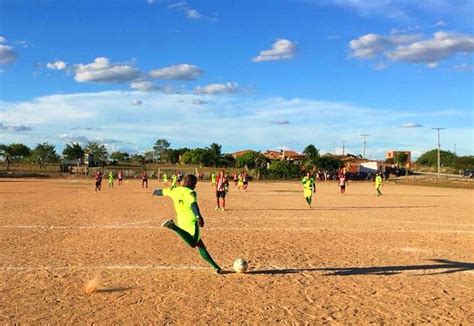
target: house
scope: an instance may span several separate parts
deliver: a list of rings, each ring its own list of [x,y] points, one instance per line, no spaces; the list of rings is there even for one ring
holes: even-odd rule
[[[395,159],[395,157],[399,154],[405,154],[407,159],[406,158],[406,162],[403,166],[403,167],[408,168],[410,168],[412,164],[411,159],[411,151],[396,151],[393,150],[386,152],[386,159]]]
[[[305,156],[294,151],[288,150],[283,150],[277,151],[271,150],[267,150],[262,154],[266,157],[272,161],[281,160],[281,161],[285,160],[285,161],[301,165],[305,158]]]
[[[242,151],[238,151],[231,154],[234,158],[235,159],[236,159],[250,152],[255,152],[257,151],[249,150],[240,150]]]

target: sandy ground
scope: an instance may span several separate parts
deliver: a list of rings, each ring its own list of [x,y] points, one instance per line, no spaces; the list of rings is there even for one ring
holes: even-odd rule
[[[0,179],[0,323],[47,324],[226,324],[448,324],[471,324],[474,319],[474,191],[387,184],[383,188],[384,196],[376,197],[373,184],[350,182],[346,197],[341,197],[336,183],[319,183],[314,208],[306,209],[301,187],[297,182],[251,183],[248,193],[238,192],[232,187],[226,212],[215,211],[214,193],[209,183],[200,183],[197,188],[199,203],[206,222],[202,237],[212,255],[229,273],[215,276],[195,250],[189,248],[171,231],[160,227],[161,222],[174,216],[171,199],[151,197],[152,189],[163,185],[151,180],[149,189],[142,189],[139,181],[125,181],[124,185],[94,193],[92,180],[22,180]],[[249,261],[249,272],[245,274],[230,273],[233,260],[240,257]],[[98,292],[85,294],[84,285],[93,278],[98,281]]]

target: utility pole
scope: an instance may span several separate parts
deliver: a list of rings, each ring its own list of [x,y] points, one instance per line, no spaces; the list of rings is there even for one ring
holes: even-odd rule
[[[438,179],[440,176],[440,130],[443,130],[447,128],[432,128],[433,130],[437,130],[438,146],[437,164],[438,168]]]
[[[345,141],[342,141],[342,154],[344,157],[345,153]]]
[[[367,142],[366,140],[367,136],[371,136],[368,134],[361,134],[359,135],[364,137],[364,141],[363,145],[364,143],[363,152],[363,158],[367,157],[366,156],[366,146]]]

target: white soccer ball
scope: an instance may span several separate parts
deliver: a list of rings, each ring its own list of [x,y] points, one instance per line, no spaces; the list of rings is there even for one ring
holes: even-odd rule
[[[234,270],[238,273],[244,273],[247,271],[248,267],[248,263],[243,259],[239,258],[234,261],[233,266]]]

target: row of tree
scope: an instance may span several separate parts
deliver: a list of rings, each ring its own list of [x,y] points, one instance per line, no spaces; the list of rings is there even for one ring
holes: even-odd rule
[[[261,175],[269,175],[273,177],[290,177],[299,173],[299,167],[286,161],[280,161],[270,164],[270,160],[259,152],[251,151],[235,159],[231,154],[223,154],[221,145],[212,142],[208,147],[191,149],[187,147],[172,149],[170,142],[165,139],[156,139],[152,150],[139,154],[131,155],[127,152],[115,151],[109,154],[104,144],[96,142],[90,142],[83,147],[78,143],[66,144],[62,152],[62,159],[75,161],[79,165],[84,158],[85,153],[92,155],[94,164],[103,166],[109,164],[128,164],[133,163],[143,165],[147,163],[188,164],[212,167],[230,167],[254,169]],[[31,149],[24,144],[16,143],[8,145],[0,144],[0,157],[4,158],[8,169],[10,162],[37,163],[43,168],[45,164],[53,164],[61,162],[61,158],[56,151],[54,145],[47,143],[37,144],[35,148]],[[321,170],[334,171],[341,167],[341,162],[330,154],[322,155],[314,145],[308,145],[303,152],[305,157],[302,168],[309,169],[316,167]],[[441,162],[442,166],[460,169],[474,168],[474,156],[458,156],[448,151],[441,151]],[[437,166],[437,150],[431,150],[420,156],[415,163],[421,166]],[[396,163],[402,166],[407,160],[406,154],[398,153],[391,163]]]

